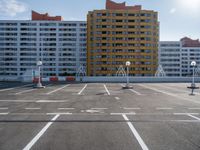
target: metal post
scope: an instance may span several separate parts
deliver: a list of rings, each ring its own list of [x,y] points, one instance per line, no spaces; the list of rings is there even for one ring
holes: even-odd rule
[[[195,66],[193,66],[193,75],[192,86],[195,87]]]
[[[39,76],[38,81],[38,85],[41,85],[41,77],[40,70],[40,66],[38,66],[38,70]]]
[[[129,67],[131,64],[130,60],[129,62],[128,60],[126,63],[127,68],[126,77],[127,81],[126,86],[122,87],[124,89],[132,89],[134,87],[130,86],[129,85]]]
[[[129,66],[127,66],[127,88],[129,85]]]
[[[41,74],[40,67],[42,65],[42,61],[38,61],[37,63],[38,69],[38,75],[39,73],[38,77],[39,75],[37,86],[36,84],[36,88],[44,88],[46,87],[42,85],[41,80],[41,76],[40,72]]]
[[[195,82],[195,69],[196,63],[197,62],[193,61],[192,60],[191,65],[193,68],[193,73],[191,74],[193,74],[192,78],[192,82],[190,87],[187,87],[192,90],[190,95],[194,95],[194,91],[195,89],[199,89],[199,87],[196,87]]]

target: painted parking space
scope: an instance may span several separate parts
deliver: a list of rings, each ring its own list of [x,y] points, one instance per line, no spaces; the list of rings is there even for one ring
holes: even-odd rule
[[[198,135],[200,119],[200,104],[198,103],[199,95],[191,96],[186,92],[174,92],[173,88],[184,90],[188,90],[183,88],[183,84],[164,84],[164,86],[159,84],[131,84],[135,92],[128,90],[122,90],[122,85],[118,83],[51,83],[44,89],[38,89],[31,91],[31,87],[21,87],[3,92],[0,96],[0,130],[4,136],[0,141],[2,149],[10,149],[9,144],[4,140],[16,136],[16,138],[12,138],[12,143],[16,144],[18,149],[49,149],[50,147],[56,149],[109,149],[161,149],[176,149],[197,149],[197,144],[200,139]],[[8,95],[11,93],[22,92],[18,94]],[[30,132],[24,131],[24,129],[30,130]],[[15,131],[17,127],[19,131]],[[14,85],[17,86],[24,86],[22,85]],[[9,88],[13,88],[11,85]]]

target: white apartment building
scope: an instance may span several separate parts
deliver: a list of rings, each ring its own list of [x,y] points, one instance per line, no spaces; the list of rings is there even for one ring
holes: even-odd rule
[[[41,20],[0,20],[0,76],[9,77],[15,77],[19,78],[29,70],[33,70],[36,69],[36,62],[40,60],[44,63],[41,69],[41,73],[43,77],[56,76],[66,76],[75,75],[80,66],[86,67],[86,21],[69,21]]]
[[[159,44],[159,64],[162,65],[164,72],[165,70],[166,76],[191,76],[192,72],[192,66],[190,65],[192,61],[196,61],[197,63],[197,67],[200,67],[200,42],[197,40],[192,40],[188,38],[184,38],[179,41],[161,41]]]

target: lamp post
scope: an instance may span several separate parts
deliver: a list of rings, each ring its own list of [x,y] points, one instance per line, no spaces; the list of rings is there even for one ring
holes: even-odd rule
[[[192,82],[190,87],[187,87],[193,90],[192,91],[190,95],[194,95],[194,91],[195,89],[199,89],[199,87],[196,87],[195,82],[195,69],[196,63],[197,62],[193,61],[192,60],[191,65],[193,68]]]
[[[38,71],[39,76],[38,77],[38,82],[36,86],[36,88],[44,88],[46,87],[42,85],[41,81],[40,68],[42,65],[42,61],[37,61]]]
[[[129,66],[131,65],[130,61],[128,61],[126,62],[127,70],[127,83],[126,85],[128,88],[129,84]]]
[[[123,89],[132,89],[134,87],[130,86],[129,85],[129,67],[131,64],[131,62],[130,61],[126,61],[126,65],[127,69],[126,77],[127,81],[126,86],[123,87]]]
[[[195,69],[196,63],[197,62],[193,61],[192,60],[191,65],[193,68],[193,74],[192,85],[190,86],[195,87]]]

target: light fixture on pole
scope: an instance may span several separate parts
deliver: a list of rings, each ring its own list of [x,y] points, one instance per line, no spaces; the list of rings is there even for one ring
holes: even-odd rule
[[[193,68],[192,82],[190,87],[187,88],[192,89],[191,95],[194,95],[194,91],[195,89],[199,89],[199,87],[196,87],[195,82],[195,71],[196,63],[197,62],[193,61],[192,60],[191,65]]]
[[[129,68],[131,64],[131,62],[130,61],[126,61],[126,65],[127,69],[126,77],[127,81],[126,86],[123,87],[123,89],[132,89],[134,87],[130,86],[129,85]]]
[[[42,85],[41,81],[40,68],[42,65],[43,64],[42,61],[37,61],[38,71],[38,84],[37,82],[36,88],[44,88],[46,87]]]

